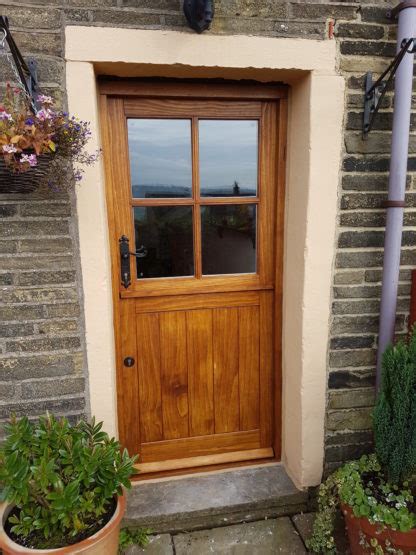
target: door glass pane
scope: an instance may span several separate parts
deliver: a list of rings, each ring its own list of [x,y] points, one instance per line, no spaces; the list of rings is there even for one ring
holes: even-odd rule
[[[227,205],[205,206],[201,207],[202,253],[202,271],[203,275],[252,273],[256,273],[256,204],[245,205]]]
[[[199,120],[199,127],[200,189],[202,196],[208,197],[257,196],[258,149],[258,120]]]
[[[132,194],[133,198],[173,198],[192,197],[191,120],[161,119],[128,119],[128,136]]]
[[[148,278],[194,276],[192,206],[157,206],[155,207],[134,207],[135,238],[136,252],[139,256],[137,260],[137,279]]]

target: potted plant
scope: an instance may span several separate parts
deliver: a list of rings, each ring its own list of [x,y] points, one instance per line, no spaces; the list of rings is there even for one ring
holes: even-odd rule
[[[318,498],[319,510],[314,523],[313,534],[307,546],[312,552],[331,554],[337,552],[333,532],[334,522],[339,506],[344,514],[352,555],[371,554],[379,555],[390,553],[401,555],[416,553],[416,333],[414,329],[408,340],[389,347],[384,354],[382,382],[373,417],[375,453],[345,464],[331,475],[320,487]]]
[[[0,547],[5,555],[44,553],[53,554],[116,555],[118,550],[119,530],[125,507],[123,487],[129,488],[135,458],[130,458],[126,450],[120,451],[120,444],[101,430],[102,423],[80,421],[72,427],[66,418],[58,419],[48,414],[33,424],[25,417],[19,420],[13,417],[7,427],[7,437],[0,451],[0,482],[3,488],[2,496],[5,501],[0,510]]]
[[[38,95],[39,108],[34,112],[23,91],[18,88],[14,89],[8,84],[4,97],[0,102],[0,193],[29,193],[44,185],[54,190],[61,190],[70,184],[81,180],[83,173],[82,165],[90,165],[96,161],[98,154],[88,155],[85,147],[91,135],[88,122],[79,120],[65,112],[54,110],[52,96]]]

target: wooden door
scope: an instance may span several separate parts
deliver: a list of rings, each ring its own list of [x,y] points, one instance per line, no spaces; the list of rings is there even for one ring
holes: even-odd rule
[[[286,93],[284,87],[132,83],[103,83],[101,99],[113,275],[117,364],[117,392],[120,440],[133,453],[138,453],[142,472],[160,471],[280,457],[280,388],[281,282],[283,215],[283,175]]]

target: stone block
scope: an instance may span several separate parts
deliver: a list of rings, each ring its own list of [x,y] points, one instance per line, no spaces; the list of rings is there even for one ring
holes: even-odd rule
[[[353,287],[345,286],[338,286],[334,287],[334,295],[335,299],[365,298],[378,298],[381,293],[381,287],[378,285],[369,285],[367,286],[357,286]]]
[[[358,212],[358,211],[346,213],[345,214],[341,213],[340,220],[341,226],[350,227],[384,227],[386,218],[385,211],[386,210],[380,209],[378,211],[370,212]],[[353,205],[363,205],[373,202],[377,203],[377,199],[367,199],[353,198],[349,195],[345,200],[343,195],[341,202],[346,206]],[[357,210],[357,208],[353,208],[353,210]],[[382,202],[380,198],[380,203]]]
[[[365,348],[375,348],[375,337],[367,335],[360,335],[358,336],[350,336],[332,337],[330,344],[330,348],[333,350],[358,349]]]
[[[64,9],[63,16],[66,24],[83,23],[87,23],[92,21],[92,15],[90,10],[73,8],[74,9]]]
[[[46,54],[54,56],[61,55],[63,54],[63,45],[61,33],[35,32],[30,32],[26,30],[24,31],[14,31],[13,36],[21,51],[26,53],[26,55]]]
[[[338,285],[348,285],[359,284],[364,281],[364,270],[359,270],[357,271],[339,271],[335,274],[334,279],[334,283]]]
[[[335,351],[330,352],[329,357],[329,363],[331,368],[360,367],[374,366],[376,359],[376,351],[373,349],[359,349],[361,350]]]
[[[60,379],[32,381],[26,381],[21,384],[21,393],[22,399],[44,399],[66,395],[71,395],[83,393],[85,389],[85,382],[84,378],[68,378],[64,379]]]
[[[41,272],[37,272],[26,272],[18,274],[18,284],[22,286],[27,286],[64,284],[74,283],[75,279],[75,271],[61,271]]]
[[[14,352],[45,352],[57,350],[74,350],[80,348],[80,337],[50,337],[48,338],[19,340],[6,342],[6,351],[11,353]]]
[[[4,204],[0,206],[0,218],[9,218],[15,216],[17,213],[18,209],[17,205],[9,204]]]
[[[9,382],[0,382],[0,400],[3,401],[8,401],[12,400],[15,396],[17,385],[13,383]]]
[[[123,7],[129,7],[141,9],[149,9],[160,12],[169,11],[179,11],[182,9],[182,5],[180,1],[176,0],[120,0],[119,5]],[[220,9],[221,8],[216,6],[219,13]],[[88,3],[88,0],[82,0],[87,3]],[[101,0],[97,0],[98,3]],[[116,3],[116,0],[112,0]]]
[[[375,368],[370,369],[350,370],[337,370],[329,372],[328,387],[335,390],[347,388],[374,387],[375,383]]]
[[[41,241],[34,239],[20,239],[18,246],[18,251],[22,253],[55,253],[59,254],[71,252],[73,246],[71,238],[67,237],[61,237],[57,238],[46,238]]]
[[[307,553],[297,532],[288,517],[274,520],[267,520],[195,532],[191,534],[179,534],[173,537],[176,555],[188,555],[193,552],[201,555],[238,553],[242,555],[251,555],[257,553],[284,553],[294,555],[302,555]]]
[[[7,260],[7,269],[10,270],[59,270],[73,270],[74,264],[72,256],[60,256],[56,255],[52,256],[39,255],[32,257],[25,254],[19,256],[9,257],[7,259],[3,259],[2,263],[4,264],[4,260]]]
[[[217,0],[215,4],[216,15],[228,17],[250,17],[287,20],[289,14],[288,9],[288,5],[285,1],[275,0]]]
[[[338,238],[338,248],[360,248],[379,247],[383,247],[384,243],[384,231],[348,231],[344,232],[341,232]]]
[[[13,284],[13,275],[9,273],[3,273],[1,274],[0,275],[0,286],[8,286]]]
[[[97,23],[110,23],[113,25],[124,25],[129,27],[142,26],[157,26],[161,25],[161,15],[154,13],[138,12],[134,10],[105,10],[97,9],[92,12],[93,21]]]
[[[0,254],[11,254],[16,252],[18,244],[17,241],[8,240],[6,241],[0,241]],[[4,264],[4,258],[1,263]]]
[[[391,4],[389,7],[385,6],[381,7],[375,6],[361,6],[361,18],[363,22],[371,22],[380,23],[384,25],[394,24],[397,22],[388,18],[388,12],[391,8]]]
[[[358,251],[354,252],[352,251],[350,252],[341,252],[336,255],[336,268],[366,268],[381,267],[383,259],[383,251],[373,251],[375,252],[367,251]]]
[[[27,29],[59,29],[62,21],[60,9],[50,8],[20,7],[2,4],[2,14],[10,19],[10,27],[12,31],[22,28]]]
[[[358,408],[365,407],[370,407],[374,406],[375,400],[375,391],[373,387],[350,390],[329,390],[329,400],[328,407],[331,409]]]
[[[11,338],[32,335],[34,334],[34,324],[22,323],[14,324],[9,322],[5,324],[0,323],[0,338]]]
[[[80,353],[61,354],[55,353],[54,354],[4,358],[0,358],[0,381],[16,380],[15,381],[48,377],[55,377],[80,374]]]
[[[308,19],[312,20],[317,19],[321,19],[325,20],[329,18],[348,20],[352,20],[357,19],[358,11],[358,6],[344,5],[337,3],[326,4],[309,2],[307,3],[291,3],[291,16],[297,19]]]
[[[368,430],[372,428],[372,408],[358,408],[360,409],[338,410],[329,410],[327,416],[327,429],[335,431],[340,430]]]
[[[374,449],[372,443],[367,443],[363,444],[359,443],[352,445],[334,446],[330,446],[325,449],[325,458],[326,462],[342,462],[350,460],[359,459],[362,455],[371,453]]]
[[[380,58],[376,57],[359,55],[353,56],[341,56],[339,66],[341,71],[358,73],[370,71],[375,74],[379,74],[383,73],[388,66],[390,61],[390,58]]]
[[[65,318],[78,317],[80,314],[80,308],[78,304],[56,304],[52,305],[45,305],[45,311],[48,318]]]
[[[331,432],[326,434],[326,445],[353,445],[359,443],[372,443],[373,439],[373,433],[370,429],[370,431],[343,431]]]
[[[60,220],[56,221],[37,221],[23,220],[19,221],[13,220],[15,221],[0,221],[0,236],[4,238],[8,237],[12,238],[25,237],[38,237],[50,235],[67,235],[69,232],[69,227],[68,222]]]
[[[0,405],[0,419],[8,419],[13,412],[17,417],[26,416],[38,416],[44,414],[49,411],[57,415],[72,413],[82,413],[85,408],[85,399],[81,397],[71,398],[52,399],[36,401],[13,403],[6,405]]]
[[[51,320],[45,322],[39,323],[37,326],[39,334],[51,335],[65,332],[66,333],[73,333],[79,331],[78,320]]]
[[[388,174],[371,173],[365,174],[355,174],[347,173],[342,176],[342,187],[344,190],[353,191],[370,192],[374,191],[379,192],[385,192],[388,188]],[[411,184],[411,178],[410,174],[407,178],[406,187],[409,188]],[[352,136],[348,132],[347,137]]]
[[[42,306],[28,306],[0,306],[0,321],[25,321],[36,320],[46,317]]]
[[[375,56],[390,57],[394,58],[395,54],[396,46],[395,42],[374,41],[368,40],[356,41],[352,40],[346,41],[341,41],[340,46],[340,50],[341,54],[346,55]]]
[[[379,112],[373,124],[373,130],[379,131],[382,130],[387,131],[391,131],[393,118],[392,112]],[[352,111],[348,112],[346,122],[346,129],[351,130],[357,130],[361,131],[363,127],[363,115],[362,111]]]
[[[382,39],[385,34],[385,30],[383,26],[379,25],[372,25],[360,23],[346,22],[341,22],[336,24],[335,34],[337,37],[344,38],[353,38],[358,39],[373,40]]]
[[[389,170],[390,162],[390,158],[381,158],[372,156],[358,157],[352,156],[348,156],[344,158],[343,165],[343,170],[349,172],[385,172]]]
[[[373,314],[378,315],[380,306],[380,303],[378,299],[358,300],[352,299],[350,300],[337,300],[333,302],[332,311],[334,315],[352,315],[357,314],[360,318],[364,314]],[[357,317],[350,319],[345,318],[339,319],[334,318],[334,325],[340,323],[346,326],[346,328],[342,327],[339,329],[346,330],[339,333],[344,333],[350,331],[346,329],[352,322],[353,328],[352,333],[359,333],[363,331],[359,327],[357,332],[357,326],[363,326],[364,330],[366,325],[371,325],[371,329],[376,330],[376,325],[378,322],[375,324],[369,320],[365,320],[364,322],[356,322]]]
[[[46,202],[34,202],[25,204],[21,207],[20,212],[22,216],[37,217],[58,218],[60,219],[71,216],[71,205],[68,203]]]
[[[4,303],[52,303],[60,301],[66,302],[76,302],[78,299],[78,294],[77,290],[71,287],[66,287],[54,288],[48,287],[50,288],[34,289],[11,289],[0,292],[0,297]]]

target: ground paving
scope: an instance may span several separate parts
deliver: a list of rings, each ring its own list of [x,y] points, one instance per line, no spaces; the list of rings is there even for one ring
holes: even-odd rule
[[[312,520],[312,516],[308,514],[302,514],[292,518],[284,517],[273,519],[269,519],[191,532],[185,532],[172,535],[168,534],[160,534],[151,537],[149,545],[144,549],[133,547],[126,550],[125,555],[136,555],[140,553],[145,553],[149,555],[207,555],[217,554],[244,555],[267,555],[271,554],[302,555],[307,553],[304,541],[309,534]]]

